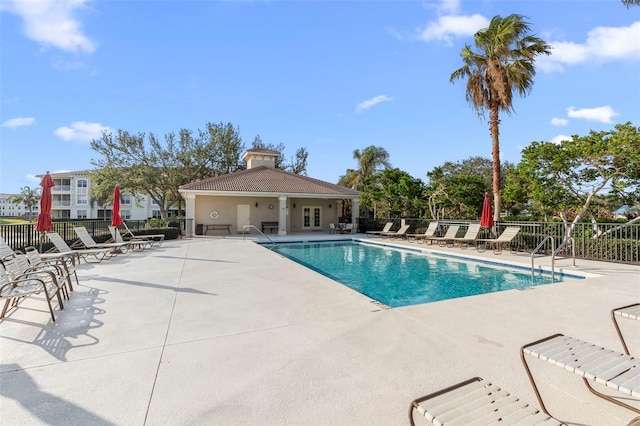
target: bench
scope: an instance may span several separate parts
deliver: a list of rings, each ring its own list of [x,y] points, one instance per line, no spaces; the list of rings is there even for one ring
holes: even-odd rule
[[[231,224],[203,224],[203,235],[208,235],[206,234],[210,231],[222,230],[226,230],[228,234],[231,234]]]
[[[274,230],[278,230],[279,225],[278,221],[263,221],[261,224],[263,234],[266,229],[269,229],[272,234]]]

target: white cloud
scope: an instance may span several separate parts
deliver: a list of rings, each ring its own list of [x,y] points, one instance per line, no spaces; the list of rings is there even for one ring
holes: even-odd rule
[[[21,17],[24,24],[24,32],[27,37],[39,43],[45,47],[52,47],[66,51],[90,53],[96,49],[94,42],[87,37],[82,30],[82,26],[76,16],[78,10],[82,9],[87,0],[39,0],[35,1],[15,0],[2,0],[1,9]]]
[[[605,123],[612,123],[612,117],[618,115],[609,105],[600,107],[576,109],[576,108],[572,106],[568,108],[568,117],[573,118],[584,119],[590,121],[595,121]]]
[[[475,14],[470,16],[454,15],[442,16],[436,21],[430,22],[425,29],[419,31],[418,39],[425,41],[438,40],[451,43],[454,38],[459,37],[466,37],[474,35],[479,30],[488,27],[490,21],[486,18],[479,14]]]
[[[553,138],[549,141],[555,144],[559,144],[563,142],[564,141],[571,141],[572,139],[572,137],[571,136],[563,135],[558,135]]]
[[[29,126],[35,123],[35,118],[31,117],[16,117],[18,118],[9,119],[2,123],[2,127],[13,128],[21,127],[25,126]]]
[[[585,43],[578,43],[566,41],[558,41],[550,42],[552,49],[552,55],[545,57],[540,57],[536,62],[537,67],[541,70],[546,72],[563,71],[566,66],[587,63],[601,63],[622,60],[640,60],[640,20],[626,27],[597,27],[588,32]]]
[[[555,126],[564,126],[568,124],[569,120],[561,118],[554,117],[551,121],[551,124]]]
[[[112,131],[108,126],[103,126],[99,123],[90,123],[82,121],[72,122],[70,127],[65,126],[58,128],[53,133],[61,139],[66,141],[89,142],[94,139],[99,139],[101,136],[103,131]]]
[[[389,97],[386,95],[380,95],[375,97],[368,100],[364,101],[357,105],[355,112],[360,112],[370,108],[382,102],[389,101],[393,100],[393,98]]]

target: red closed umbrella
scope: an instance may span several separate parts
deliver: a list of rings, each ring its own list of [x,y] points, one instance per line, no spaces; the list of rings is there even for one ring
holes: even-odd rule
[[[346,201],[342,200],[342,205],[340,221],[342,222],[346,222],[345,204],[345,202]]]
[[[51,188],[56,185],[47,170],[40,183],[42,190],[40,201],[40,208],[36,228],[36,232],[47,232],[52,230],[52,222],[51,215],[52,201]]]
[[[483,227],[488,229],[493,227],[494,223],[493,217],[490,197],[488,192],[485,192],[484,200],[482,212],[480,224],[482,228]]]
[[[116,185],[114,189],[113,200],[112,216],[111,225],[117,227],[123,224],[123,220],[120,215],[120,191],[118,186]]]

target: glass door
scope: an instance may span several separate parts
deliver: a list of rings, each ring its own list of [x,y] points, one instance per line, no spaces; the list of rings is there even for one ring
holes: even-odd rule
[[[322,208],[318,206],[307,206],[302,208],[303,217],[302,224],[302,230],[317,230],[322,228]]]

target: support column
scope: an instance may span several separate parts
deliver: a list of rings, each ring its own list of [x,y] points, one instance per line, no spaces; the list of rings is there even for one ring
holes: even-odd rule
[[[278,196],[279,204],[279,208],[278,231],[278,235],[287,235],[287,222],[289,211],[288,213],[287,200],[287,196]]]
[[[191,221],[186,221],[185,226],[189,226],[190,229],[185,229],[188,237],[195,236],[195,228],[196,224],[195,215],[196,210],[195,207],[195,202],[196,196],[192,193],[187,193],[183,195],[186,201],[185,206],[185,219],[191,219]]]
[[[360,213],[359,208],[359,196],[358,198],[354,198],[350,201],[352,201],[352,224],[354,224],[354,228],[357,232],[358,231],[359,215]]]

